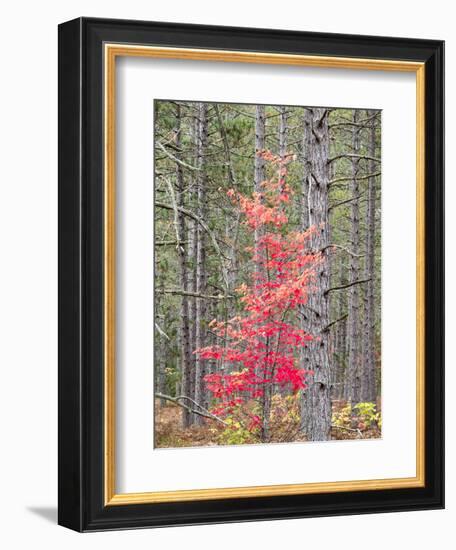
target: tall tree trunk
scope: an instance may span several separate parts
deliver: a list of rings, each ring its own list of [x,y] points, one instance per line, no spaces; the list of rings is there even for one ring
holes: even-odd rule
[[[198,152],[197,165],[199,169],[197,177],[197,211],[198,215],[201,219],[206,220],[206,172],[205,172],[207,141],[207,112],[208,108],[207,103],[200,103],[198,109],[199,128],[198,135]],[[197,224],[196,235],[197,233],[196,243],[197,247],[196,252],[196,290],[197,294],[201,295],[206,293],[207,280],[206,265],[206,246],[205,233],[200,224]],[[195,321],[196,323],[195,340],[196,350],[205,346],[206,324],[206,304],[204,299],[197,298],[196,303]],[[205,401],[205,389],[204,384],[205,364],[198,354],[195,361],[195,401],[199,404],[203,405]],[[200,425],[203,423],[203,417],[197,415],[194,422]]]
[[[191,390],[191,362],[190,335],[188,309],[188,297],[182,294],[181,299],[181,323],[180,327],[181,367],[181,391],[183,395],[190,396]],[[186,259],[186,251],[183,243],[186,232],[185,218],[180,209],[178,209],[176,214],[177,218],[177,225],[176,229],[177,237],[177,245],[180,285],[183,291],[188,291],[188,277]],[[176,196],[177,207],[184,207],[184,179],[182,166],[178,161],[176,164]],[[180,161],[182,123],[181,118],[181,106],[176,103],[176,137],[175,142],[177,151],[176,157]],[[184,428],[188,427],[192,421],[191,414],[183,408],[182,413],[182,423]]]
[[[375,336],[375,299],[374,295],[375,283],[374,279],[375,273],[375,219],[376,197],[376,176],[371,176],[368,180],[368,199],[366,217],[366,250],[365,277],[368,281],[366,288],[364,322],[364,365],[361,383],[361,400],[365,402],[375,402],[376,398],[376,392],[374,340]],[[368,146],[368,156],[375,158],[376,154],[376,124],[374,111],[368,111],[368,116],[372,118],[370,122]],[[376,166],[374,161],[369,161],[368,166],[368,174],[374,174]]]
[[[339,400],[344,397],[344,386],[346,363],[346,344],[347,320],[346,318],[337,323],[336,330],[336,336],[335,355],[337,362],[337,378],[336,395]],[[342,292],[339,292],[337,298],[337,312],[341,318],[346,310],[346,293]],[[346,274],[346,269],[344,263],[344,256],[340,253],[339,264],[339,285],[341,286],[347,284]]]
[[[310,243],[314,251],[322,251],[322,262],[318,265],[314,291],[310,294],[305,312],[306,330],[318,338],[308,344],[304,367],[315,372],[309,379],[309,386],[303,394],[302,405],[302,427],[310,441],[330,440],[331,420],[330,382],[331,373],[328,330],[329,320],[329,294],[328,229],[328,196],[329,168],[328,164],[329,148],[328,110],[319,108],[307,109],[305,115],[309,130],[305,154],[307,161],[308,201],[309,225],[316,227]]]
[[[265,179],[264,159],[258,154],[265,150],[265,109],[264,105],[256,105],[255,118],[255,148],[254,171],[254,192],[259,193],[263,192],[262,183]],[[271,397],[269,389],[263,385],[265,390],[261,399],[262,421],[261,435],[262,441],[268,441],[270,436],[270,403]],[[261,231],[255,228],[254,237],[255,248],[258,248],[258,244],[261,237]],[[256,273],[260,274],[261,270],[261,266],[257,263],[255,267]],[[266,373],[261,373],[257,368],[256,376],[266,376]]]
[[[279,113],[278,134],[278,151],[279,157],[283,160],[287,154],[288,138],[288,115],[289,115],[287,106],[280,106],[277,108]],[[279,385],[275,385],[272,389],[272,393],[273,395],[277,394],[284,395],[287,393],[287,388]],[[280,191],[283,192],[283,187],[282,185]]]
[[[300,202],[301,210],[301,230],[306,231],[309,227],[309,181],[311,166],[310,158],[311,140],[312,114],[310,110],[305,108],[303,111],[302,122],[303,133],[302,146],[302,169],[301,192]],[[313,331],[311,313],[307,308],[303,307],[300,312],[301,314],[301,328],[311,333],[312,329]],[[300,362],[303,367],[310,369],[310,352],[309,345],[302,345],[300,352]],[[307,416],[307,395],[305,392],[302,397],[301,409],[302,427],[306,430]]]
[[[255,126],[255,147],[254,170],[254,193],[263,193],[262,183],[265,179],[265,160],[258,154],[265,150],[265,107],[262,105],[256,105]],[[261,237],[261,233],[259,229],[255,229],[254,234],[254,240],[255,248],[257,248],[259,240]],[[261,269],[258,263],[255,267],[257,273],[259,273]]]
[[[288,114],[286,106],[281,106],[277,109],[279,109],[279,156],[283,159],[287,152],[287,144],[288,122]]]
[[[154,383],[156,388],[153,393],[165,394],[166,378],[165,369],[166,371],[167,347],[168,349],[166,338],[163,333],[162,329],[158,330],[159,323],[166,327],[167,325],[167,317],[165,312],[161,320],[156,314],[154,336],[154,353],[155,375]],[[157,312],[161,310],[161,303],[164,295],[160,292],[155,294],[155,307]],[[164,279],[156,277],[156,288],[158,288],[162,291],[164,287]],[[159,406],[163,407],[166,403],[165,399],[159,398]]]
[[[359,402],[360,382],[360,302],[359,285],[355,284],[349,288],[348,303],[348,365],[346,381],[346,398],[353,403]],[[359,259],[360,241],[359,234],[360,230],[359,217],[359,188],[358,177],[359,159],[355,157],[351,160],[352,166],[352,175],[349,188],[352,201],[351,204],[351,250],[353,254],[349,256],[350,258],[350,283],[353,283],[359,279]],[[360,144],[360,131],[359,126],[353,126],[352,137],[352,146],[354,155],[359,154]],[[353,110],[353,123],[358,124],[358,110]]]
[[[264,166],[265,162],[263,158],[259,157],[257,153],[264,151],[265,147],[265,109],[264,105],[256,105],[255,124],[255,150],[254,173],[254,188],[255,192],[261,192],[261,184],[265,178]]]
[[[302,118],[303,126],[302,155],[302,178],[301,201],[301,226],[303,231],[307,230],[309,226],[309,182],[308,182],[310,174],[310,158],[308,154],[311,147],[311,115],[309,109],[304,109],[304,113]]]
[[[331,325],[332,328],[328,329],[328,351],[330,367],[330,399],[332,399],[334,395],[334,386],[337,376],[337,365],[334,360],[335,340],[335,332],[336,326]],[[327,266],[329,276],[328,287],[330,288],[337,285],[337,275],[335,267],[337,258],[335,253],[328,249]],[[328,206],[326,239],[328,243],[334,243],[332,234],[333,226],[331,222],[331,214]],[[329,293],[328,298],[328,324],[330,324],[332,319],[331,315],[333,310],[332,305],[333,296]],[[328,167],[328,182],[330,182],[335,176],[335,165],[329,162]],[[328,127],[329,137],[329,149],[328,156],[331,152],[331,135]],[[328,184],[328,196],[327,200],[329,204],[329,183]]]
[[[187,218],[188,252],[187,256],[188,272],[188,290],[196,294],[197,290],[196,285],[196,261],[197,241],[198,237],[197,230],[198,225],[194,219]],[[193,351],[197,349],[196,338],[196,298],[193,296],[188,296],[188,303],[190,342],[190,348],[191,352],[190,359],[190,369],[193,374],[196,370],[196,357]],[[199,124],[198,109],[196,105],[196,114],[192,117],[190,125],[190,132],[193,150],[192,163],[196,166],[198,162],[198,128]],[[188,195],[188,204],[193,209],[197,203],[197,177],[192,171]],[[191,382],[189,390],[189,397],[195,398],[195,377],[191,375]],[[191,414],[192,424],[196,421],[197,415]]]
[[[230,249],[226,254],[229,259],[225,292],[231,294],[236,280],[238,269],[238,259],[237,248],[239,233],[241,212],[239,212],[233,224],[228,216],[225,225],[225,240],[227,243],[231,241],[232,245]],[[219,106],[215,103],[214,109],[218,124],[218,128],[223,144],[226,166],[227,177],[231,188],[236,188],[236,177],[231,156],[230,145],[228,136]],[[234,305],[231,300],[225,300],[226,319],[234,317]]]

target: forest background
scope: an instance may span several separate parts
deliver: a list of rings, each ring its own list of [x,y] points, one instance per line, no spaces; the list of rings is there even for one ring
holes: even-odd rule
[[[159,447],[380,437],[381,425],[381,112],[373,110],[155,101],[155,338],[155,445]],[[299,295],[292,308],[289,301],[263,319],[254,318],[255,333],[232,336],[234,324],[253,322],[247,296],[261,298],[262,313],[271,301],[271,285],[278,281],[282,277],[279,287],[289,289],[301,277]],[[270,252],[271,239],[280,244],[281,266],[267,264],[269,283],[265,283],[265,251]],[[285,280],[281,270],[285,264],[289,267]],[[265,337],[266,324],[271,335]],[[297,267],[296,258],[304,259]]]

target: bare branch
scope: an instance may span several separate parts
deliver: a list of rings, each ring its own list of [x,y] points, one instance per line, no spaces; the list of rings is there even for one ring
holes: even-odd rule
[[[219,422],[226,426],[228,425],[225,421],[217,416],[212,414],[199,404],[189,397],[183,396],[174,397],[157,392],[155,395],[156,398],[165,400],[173,403],[186,410],[191,413],[196,414],[205,418],[218,421]],[[201,410],[196,409],[192,406],[189,406],[181,402],[182,400],[186,400],[190,402]]]
[[[317,122],[316,126],[319,127],[322,125],[324,119],[329,113],[329,109],[324,109],[321,117],[320,118]]]
[[[177,246],[179,243],[175,240],[164,240],[162,241],[155,241],[154,245],[157,246]],[[187,240],[183,241],[180,241],[180,244],[187,244],[190,242]]]
[[[344,320],[348,317],[348,314],[346,314],[344,315],[328,324],[328,325],[321,330],[321,332],[325,332],[329,331],[330,328],[336,324]]]
[[[332,128],[340,126],[359,126],[365,128],[367,128],[366,122],[367,123],[378,117],[380,113],[380,111],[376,111],[374,114],[366,118],[362,119],[357,122],[355,122],[344,119],[345,121],[343,122],[330,124],[329,127]]]
[[[185,215],[193,219],[198,222],[209,235],[213,244],[214,248],[219,256],[221,262],[221,266],[223,278],[226,286],[228,289],[228,279],[223,259],[225,258],[221,251],[216,238],[214,234],[203,220],[203,219],[192,212],[182,207],[178,206],[178,210]],[[166,209],[170,210],[174,210],[173,206],[166,204],[161,202],[155,201],[155,206]]]
[[[340,177],[329,181],[330,186],[336,183],[346,181],[351,181],[353,178],[353,176],[347,176],[345,177]],[[356,179],[357,181],[362,180],[368,179],[381,175],[381,171],[377,171],[377,172],[370,174],[362,176],[357,176]]]
[[[240,109],[235,108],[233,104],[229,106],[230,110],[231,110],[243,116],[255,119],[255,115],[252,114],[248,112],[244,111]]]
[[[345,247],[341,245],[334,244],[330,244],[321,249],[321,253],[330,248],[334,248],[342,250],[351,256],[359,258],[364,257],[364,254],[359,255],[352,252],[352,251]]]
[[[306,309],[312,312],[317,318],[321,317],[321,313],[316,310],[308,305],[309,304],[301,304],[301,309]],[[298,311],[299,315],[305,319],[307,319],[307,317],[301,312],[303,311]]]
[[[171,199],[172,203],[172,207],[174,214],[174,225],[176,237],[176,248],[181,248],[181,240],[179,224],[179,211],[175,195],[173,186],[170,180],[163,176],[164,179],[169,189]]]
[[[361,439],[363,438],[362,433],[360,430],[361,429],[355,429],[342,426],[332,425],[331,424],[331,428],[335,429],[339,429],[357,433]]]
[[[165,154],[169,158],[180,165],[191,170],[195,171],[199,171],[199,168],[193,166],[179,159],[168,151],[166,149],[161,143],[161,142],[158,141],[156,142],[158,146]]]
[[[158,323],[155,322],[155,327],[159,333],[160,334],[164,337],[169,341],[171,341],[170,337],[168,336],[158,324]]]
[[[377,162],[381,162],[381,159],[377,158],[366,155],[353,154],[345,153],[344,154],[340,154],[328,159],[328,163],[331,163],[336,160],[344,158],[354,159],[362,159],[371,160]]]
[[[337,203],[328,207],[328,211],[330,211],[335,208],[342,206],[342,205],[350,203],[356,200],[358,200],[362,197],[364,193],[363,193],[356,196]]]
[[[186,291],[179,289],[166,288],[168,289],[156,289],[155,292],[162,294],[171,294],[184,296],[188,296],[198,298],[213,300],[233,299],[236,297],[234,296],[224,294],[214,295],[205,295],[189,291]]]
[[[339,286],[330,288],[324,292],[326,296],[328,293],[333,291],[346,289],[358,284],[362,284],[371,281],[371,277],[370,279],[359,280]]]

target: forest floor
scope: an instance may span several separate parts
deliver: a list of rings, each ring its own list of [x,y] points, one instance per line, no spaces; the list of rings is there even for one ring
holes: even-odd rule
[[[217,422],[205,419],[203,426],[192,426],[186,429],[182,429],[182,407],[167,403],[161,407],[157,401],[155,405],[155,448],[193,447],[204,446],[220,446],[225,428]],[[375,424],[368,427],[357,422],[355,417],[355,421],[351,420],[350,426],[340,427],[333,426],[331,433],[331,440],[348,440],[375,439],[381,437],[381,429]],[[346,405],[346,401],[336,401],[332,403],[333,417],[342,411]],[[296,442],[306,441],[306,436],[298,432],[291,441]],[[274,439],[270,443],[286,442],[287,441]],[[249,440],[244,443],[251,443]]]

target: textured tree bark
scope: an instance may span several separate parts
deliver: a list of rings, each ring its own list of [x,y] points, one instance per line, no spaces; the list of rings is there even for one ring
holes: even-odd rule
[[[181,368],[181,388],[184,395],[189,396],[191,391],[191,361],[190,336],[188,310],[188,297],[182,294],[181,301],[181,322],[180,326]],[[177,247],[180,283],[181,289],[188,292],[188,277],[186,261],[186,252],[183,244],[181,244],[186,231],[185,217],[180,210],[178,210],[177,231],[177,238],[178,242]],[[180,208],[184,206],[184,182],[183,169],[181,163],[176,163],[176,178],[177,204]],[[175,141],[177,150],[176,157],[180,160],[181,138],[182,125],[181,116],[181,108],[179,104],[176,104],[176,137]],[[184,428],[188,428],[192,421],[191,414],[187,411],[183,410],[182,415],[182,423]]]
[[[301,209],[301,230],[306,231],[309,227],[309,211],[308,180],[310,173],[310,154],[311,145],[310,141],[311,131],[311,122],[312,120],[311,113],[308,109],[304,109],[302,119],[303,136],[302,139],[302,155],[301,159],[302,167],[301,194],[299,202]],[[311,320],[308,312],[306,308],[301,308],[301,328],[311,333]],[[307,368],[310,363],[308,345],[301,346],[300,355],[300,359],[301,365]],[[303,395],[301,406],[302,425],[306,424],[306,399]]]
[[[263,192],[262,183],[265,179],[265,162],[263,158],[257,155],[258,153],[264,151],[265,147],[265,107],[262,105],[256,105],[255,124],[255,147],[254,170],[254,192],[259,193]],[[256,247],[261,236],[259,228],[254,230],[254,242]],[[257,264],[256,271],[260,272],[260,267]]]
[[[288,114],[286,106],[281,106],[278,108],[279,112],[279,157],[284,158],[287,152],[287,144],[288,122]]]
[[[336,326],[332,325],[332,320],[331,312],[333,311],[332,304],[333,299],[333,295],[329,293],[328,302],[328,324],[330,328],[327,329],[328,335],[328,352],[330,367],[330,379],[329,383],[330,389],[330,401],[334,395],[334,386],[337,376],[337,365],[335,361],[334,351],[335,349],[335,332]],[[333,163],[329,163],[328,168],[328,195],[327,232],[326,236],[328,244],[333,242],[332,229],[333,228],[330,217],[329,200],[329,182],[334,178],[335,166]],[[329,289],[337,284],[335,269],[336,255],[332,249],[329,249],[327,259],[327,267],[329,275],[328,285]],[[329,142],[331,145],[331,139],[330,130],[328,124]],[[334,317],[334,321],[337,321],[338,317]],[[329,144],[329,149],[331,148]]]
[[[364,366],[362,374],[361,387],[361,400],[365,402],[375,402],[377,395],[376,389],[374,341],[375,335],[375,297],[374,293],[375,287],[375,220],[376,198],[376,177],[373,176],[368,179],[368,198],[366,218],[366,249],[365,278],[369,280],[366,286],[364,322],[364,343],[363,348],[364,354]],[[368,156],[375,157],[376,150],[376,122],[374,116],[375,112],[369,111],[367,116],[372,117],[370,122],[368,146]],[[375,173],[375,161],[369,161],[368,166],[368,173],[371,174]]]
[[[262,183],[265,179],[264,159],[257,154],[265,150],[265,107],[262,105],[256,105],[255,114],[255,147],[254,170],[254,193],[262,193]],[[262,423],[262,440],[267,441],[269,429],[270,400],[268,392],[265,392],[261,399]],[[256,249],[261,236],[260,231],[255,228],[254,235],[254,243]],[[255,267],[256,274],[261,272],[261,266],[257,263]],[[256,377],[264,375],[256,368]]]
[[[264,393],[262,399],[262,416],[261,439],[262,442],[270,442],[270,421],[271,409],[272,389],[271,384],[265,384],[263,387]],[[269,342],[268,346],[269,348],[270,344]]]
[[[354,403],[359,402],[360,388],[360,318],[359,314],[360,308],[360,294],[359,285],[352,285],[348,291],[348,361],[345,393],[346,399]],[[352,199],[351,206],[351,250],[353,254],[349,256],[350,266],[350,283],[356,282],[359,278],[359,261],[360,239],[359,234],[360,230],[359,217],[359,184],[357,179],[359,166],[359,159],[355,156],[351,159],[352,171],[352,175],[349,188]],[[358,155],[360,146],[359,127],[354,125],[352,132],[352,146],[354,155]],[[353,123],[358,124],[358,110],[353,110]]]
[[[199,169],[197,180],[197,213],[200,218],[206,220],[206,174],[205,170],[207,141],[207,115],[208,107],[206,103],[200,103],[198,109],[198,117],[199,121],[198,132],[198,152],[197,165]],[[196,235],[196,293],[205,295],[206,291],[207,282],[206,265],[206,250],[205,233],[200,224],[197,224]],[[195,323],[196,321],[195,340],[196,350],[205,346],[206,326],[206,301],[197,297],[196,302]],[[197,355],[195,362],[195,401],[201,404],[205,402],[205,389],[204,385],[205,367],[204,361]],[[202,416],[195,416],[195,423],[199,425],[203,424],[204,420]]]
[[[226,285],[225,292],[228,294],[232,294],[238,272],[238,258],[237,249],[241,217],[239,212],[235,221],[231,222],[228,216],[225,225],[225,242],[231,242],[231,246],[226,255],[229,260],[228,264]],[[218,128],[223,144],[225,156],[227,174],[230,185],[233,190],[236,186],[236,177],[231,156],[230,147],[228,136],[220,110],[216,104],[214,107],[218,123]],[[233,301],[227,300],[225,303],[225,318],[228,319],[233,317],[235,313],[235,307]]]
[[[197,294],[196,281],[196,267],[197,233],[197,222],[193,219],[187,217],[186,222],[187,226],[188,242],[187,266],[188,274],[188,291]],[[196,316],[196,298],[193,296],[188,296],[189,331],[191,355],[190,356],[190,370],[194,374],[196,358],[193,352],[196,348],[196,326],[195,322]],[[192,117],[190,125],[190,133],[192,141],[192,146],[194,150],[192,161],[193,166],[197,166],[198,150],[198,112],[196,107],[196,114]],[[188,204],[192,208],[197,201],[196,180],[196,176],[193,171],[190,176],[190,184],[188,192]],[[195,381],[192,375],[188,396],[194,398],[195,394]],[[192,424],[195,420],[195,415],[191,414]]]
[[[378,111],[358,111],[356,124],[352,109],[327,110],[315,108],[221,104],[208,104],[206,116],[207,143],[203,154],[200,144],[200,102],[165,101],[156,103],[155,129],[155,292],[155,384],[159,394],[174,396],[183,394],[206,405],[215,406],[221,399],[202,382],[205,373],[228,374],[243,368],[238,362],[228,361],[226,351],[231,345],[228,321],[247,312],[236,290],[257,271],[264,279],[268,271],[249,254],[255,238],[256,246],[266,230],[263,225],[258,235],[246,224],[243,210],[231,202],[229,188],[247,196],[265,191],[263,181],[274,173],[274,164],[257,156],[257,152],[270,150],[280,156],[296,152],[300,161],[292,163],[286,180],[294,192],[282,206],[289,219],[283,227],[283,237],[298,229],[318,228],[308,247],[319,251],[325,249],[307,304],[287,315],[294,323],[315,336],[316,340],[295,350],[296,363],[316,373],[308,377],[309,389],[301,393],[303,433],[311,440],[329,439],[330,405],[350,393],[352,401],[375,401],[380,389],[380,238],[380,117]],[[276,382],[262,399],[248,390],[239,393],[260,418],[264,418],[263,441],[277,441],[287,429],[285,424],[279,429],[274,415],[276,395],[291,395],[294,386]],[[222,352],[196,365],[195,348],[220,345]],[[262,388],[263,362],[256,361],[257,389]],[[185,423],[191,426],[196,420],[192,407],[187,407]],[[207,324],[213,318],[227,327],[219,333]],[[351,376],[356,380],[347,383],[349,353],[351,366],[358,364]],[[273,334],[268,350],[277,350],[277,336]],[[354,143],[353,128],[358,132],[359,146]],[[267,336],[261,336],[262,343],[267,344]]]
[[[303,129],[302,152],[302,176],[301,207],[301,224],[303,232],[309,228],[309,195],[308,197],[309,185],[308,180],[310,172],[310,164],[308,154],[311,147],[311,118],[309,109],[305,109],[303,116]]]
[[[165,376],[166,356],[166,349],[162,351],[158,360],[158,371],[157,384],[158,392],[161,393],[166,391],[165,384],[166,380]],[[159,406],[161,407],[165,406],[165,400],[161,398],[159,400]]]
[[[196,266],[195,261],[197,245],[197,223],[193,220],[187,218],[186,222],[188,238],[187,257],[187,274],[188,282],[187,287],[189,293],[197,294],[196,279]],[[189,369],[191,373],[195,373],[195,365],[196,359],[193,351],[197,348],[196,339],[196,300],[195,296],[187,296],[189,325],[189,346],[190,350],[189,365]],[[195,398],[195,380],[193,374],[191,377],[187,397]],[[196,416],[190,413],[192,425],[194,423]]]
[[[283,106],[279,106],[277,109],[279,114],[278,133],[278,153],[281,159],[284,159],[287,153],[288,139],[289,126],[288,125],[288,111],[287,107]],[[271,394],[279,393],[281,395],[285,395],[287,392],[287,388],[278,386],[274,386],[271,390]],[[283,191],[283,187],[281,187],[281,191]]]
[[[338,399],[343,398],[344,394],[345,365],[347,344],[346,333],[347,335],[347,319],[345,319],[338,323],[336,329],[336,335],[335,354],[337,362],[337,378],[336,395]],[[344,265],[344,257],[341,253],[339,260],[339,284],[342,285],[347,284],[346,275],[346,269]],[[346,293],[342,292],[339,292],[337,297],[338,307],[338,312],[341,317],[346,310]]]
[[[166,393],[165,390],[166,380],[165,373],[167,357],[167,349],[165,333],[157,328],[159,326],[156,318],[155,324],[154,337],[154,354],[155,374],[154,385],[155,383],[154,393]],[[155,292],[155,305],[156,311],[160,311],[161,302],[163,294]],[[164,279],[156,277],[156,288],[164,289]],[[167,323],[166,314],[162,319],[158,319],[165,327]],[[165,405],[165,401],[160,398],[159,401],[159,406],[162,407]]]
[[[305,152],[307,168],[309,226],[316,226],[311,242],[312,250],[322,251],[322,260],[317,269],[315,289],[309,296],[308,304],[304,311],[305,330],[317,337],[307,347],[304,367],[315,372],[309,379],[309,387],[303,392],[302,407],[302,427],[309,441],[330,440],[331,419],[330,382],[331,373],[328,330],[323,330],[329,325],[329,295],[327,291],[329,287],[328,238],[328,193],[329,171],[328,163],[329,147],[328,113],[327,109],[316,108],[306,110],[305,117],[309,130],[307,138],[307,148]]]
[[[256,105],[255,124],[255,150],[254,173],[254,192],[261,192],[261,183],[265,180],[264,163],[264,159],[258,156],[257,153],[263,151],[265,148],[265,107],[262,105]]]

